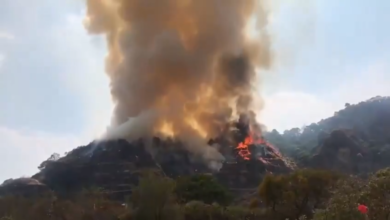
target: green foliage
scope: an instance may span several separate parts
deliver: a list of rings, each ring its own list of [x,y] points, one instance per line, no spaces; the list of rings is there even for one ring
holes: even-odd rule
[[[318,170],[305,169],[303,170],[299,170],[287,175],[267,175],[259,187],[258,194],[260,198],[271,211],[285,215],[285,217],[296,218],[305,214],[310,216],[313,209],[320,207],[330,196],[330,190],[340,176],[330,172]]]
[[[180,215],[178,206],[176,203],[174,195],[175,183],[173,180],[166,177],[159,176],[148,172],[145,176],[140,179],[139,185],[135,188],[131,197],[131,203],[135,211],[135,219],[165,220],[163,219],[170,220],[180,219]]]
[[[264,203],[274,211],[283,203],[283,188],[285,183],[285,179],[286,177],[281,175],[277,176],[273,175],[266,175],[263,180],[259,188],[258,192],[261,199]]]
[[[267,219],[267,213],[262,210],[258,209],[251,209],[244,207],[230,206],[226,208],[218,205],[210,205],[195,201],[189,203],[184,206],[184,220],[202,220],[206,219],[211,220],[256,220]]]
[[[380,170],[373,175],[368,182],[367,187],[367,191],[365,197],[368,202],[370,209],[370,219],[390,219],[390,168],[385,168],[387,169]]]
[[[325,209],[321,210],[317,210],[314,216],[314,219],[319,220],[356,220],[367,218],[358,211],[358,204],[364,196],[365,190],[365,183],[359,179],[352,177],[349,178],[340,180],[337,184],[334,191],[332,192],[332,196],[327,203]]]
[[[185,203],[191,201],[195,200],[197,201],[201,201],[207,204],[211,204],[215,202],[222,205],[228,205],[232,200],[231,196],[226,188],[217,182],[217,181],[213,176],[201,174],[191,176],[178,178],[176,187],[175,191],[180,201]]]
[[[308,219],[321,220],[387,220],[390,216],[390,168],[378,171],[367,179],[342,176],[328,171],[304,169],[283,175],[266,175],[260,185],[257,193],[248,206],[226,206],[211,202],[191,201],[184,204],[178,203],[175,191],[180,189],[185,191],[186,187],[180,188],[180,184],[196,183],[194,188],[188,188],[196,192],[204,190],[199,182],[205,181],[209,185],[217,187],[209,182],[216,181],[211,178],[199,175],[186,179],[182,179],[175,181],[157,173],[146,173],[140,180],[139,185],[135,187],[132,195],[126,206],[106,198],[107,193],[98,188],[84,190],[76,196],[67,199],[59,198],[53,194],[43,195],[39,198],[5,197],[0,198],[0,220],[26,220],[30,219],[49,220],[115,220],[201,220],[302,220]],[[367,205],[369,209],[368,214],[362,214],[357,209],[359,203]]]
[[[353,220],[357,219],[372,220],[385,220],[390,219],[390,168],[380,170],[373,175],[366,181],[355,177],[351,177],[347,179],[343,179],[338,183],[333,195],[329,200],[325,209],[318,210],[314,216],[314,220]],[[364,215],[357,210],[358,203],[366,204],[369,208],[368,214]]]
[[[103,220],[107,220],[112,219],[120,213],[125,211],[124,208],[115,202],[107,200],[103,203],[96,205],[91,201],[86,207],[85,201],[89,201],[85,197],[83,201],[78,200],[74,201],[66,200],[58,200],[55,198],[45,197],[32,199],[17,197],[0,198],[0,216],[2,219],[23,220],[35,219],[46,220],[55,220],[59,219],[70,220],[79,220],[94,219],[98,216]]]

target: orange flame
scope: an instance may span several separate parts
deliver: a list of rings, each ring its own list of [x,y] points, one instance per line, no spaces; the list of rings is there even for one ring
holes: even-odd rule
[[[238,151],[238,153],[242,159],[246,160],[250,160],[251,153],[249,150],[249,146],[252,145],[261,145],[266,149],[264,149],[268,155],[269,154],[273,155],[273,158],[283,158],[281,154],[277,148],[270,143],[266,141],[263,137],[260,129],[256,129],[256,127],[250,127],[249,135],[243,140],[245,141],[240,142],[236,148]],[[264,163],[268,163],[268,159],[266,158],[262,158],[262,156],[258,156],[260,157],[256,158]]]
[[[248,136],[245,138],[243,142],[240,142],[236,148],[238,150],[238,154],[245,160],[249,160],[251,154],[249,150],[249,146],[253,144],[263,144],[266,142],[261,138],[256,139],[253,133],[251,131]]]

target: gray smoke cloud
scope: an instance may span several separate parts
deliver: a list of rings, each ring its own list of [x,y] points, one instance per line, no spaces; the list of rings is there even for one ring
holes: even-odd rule
[[[239,114],[252,111],[252,103],[255,98],[254,93],[256,89],[256,68],[269,68],[272,62],[269,38],[265,30],[268,16],[264,1],[248,0],[87,0],[86,28],[93,34],[106,34],[108,44],[108,55],[106,61],[106,70],[111,82],[111,92],[115,105],[111,128],[104,137],[105,139],[150,137],[154,135],[171,135],[186,141],[190,150],[207,158],[221,158],[216,151],[206,145],[207,138],[216,136],[226,124]],[[248,41],[245,35],[246,24],[255,12],[259,27],[262,32],[262,39],[256,43]]]

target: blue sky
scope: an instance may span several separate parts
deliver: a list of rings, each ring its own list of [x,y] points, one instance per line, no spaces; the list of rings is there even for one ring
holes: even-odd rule
[[[54,1],[48,0],[30,0],[28,6],[23,0],[3,0],[0,9],[0,153],[0,181],[8,178],[31,175],[37,171],[37,166],[53,152],[63,153],[81,144],[85,144],[102,131],[109,122],[112,106],[109,93],[108,81],[104,73],[105,42],[102,37],[88,35],[82,25],[84,6],[83,1],[77,0]],[[372,1],[364,0],[314,0],[310,1],[292,0],[280,0],[274,4],[275,11],[270,18],[270,30],[272,34],[275,52],[275,65],[271,70],[264,73],[259,87],[265,101],[265,107],[259,114],[259,119],[269,127],[281,130],[292,127],[299,127],[332,115],[347,102],[354,103],[379,95],[390,95],[390,26],[389,1],[381,0]]]

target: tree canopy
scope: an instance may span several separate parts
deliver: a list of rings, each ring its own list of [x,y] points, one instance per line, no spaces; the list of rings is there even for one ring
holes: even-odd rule
[[[228,190],[217,181],[213,176],[205,174],[200,174],[191,176],[181,177],[177,179],[177,183],[175,191],[178,197],[182,202],[197,201],[201,201],[207,204],[211,204],[215,202],[219,204],[226,205],[230,203],[232,198]]]

